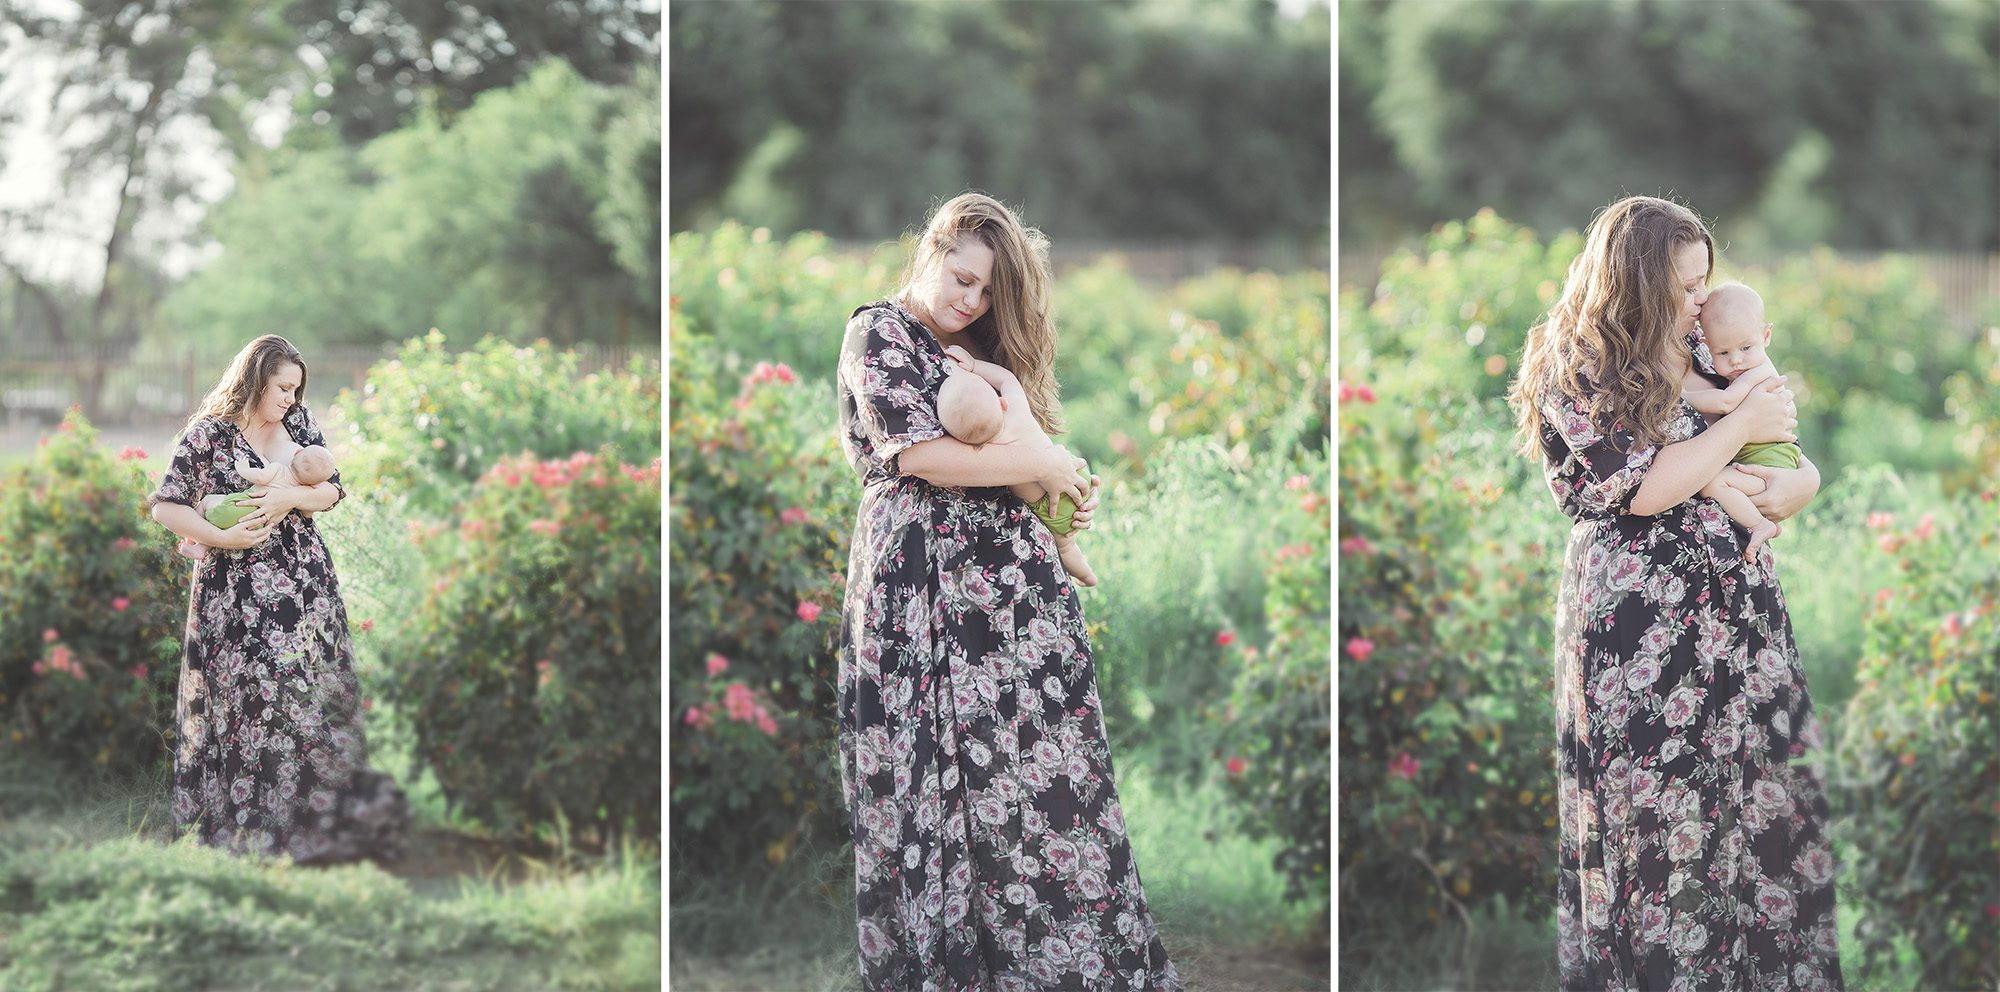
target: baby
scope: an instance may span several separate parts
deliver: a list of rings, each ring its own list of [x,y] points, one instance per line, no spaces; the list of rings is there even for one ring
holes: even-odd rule
[[[1027,395],[1014,374],[998,364],[975,360],[963,347],[953,346],[945,350],[952,361],[938,397],[939,421],[949,435],[966,444],[1023,444],[1043,448],[1053,444],[1034,418]],[[1075,535],[1072,518],[1076,507],[1067,496],[1050,497],[1039,484],[1025,484],[1010,487],[1049,528],[1066,572],[1084,586],[1095,586],[1098,582]]]
[[[1716,372],[1732,380],[1729,388],[1717,389],[1690,366],[1684,376],[1683,397],[1699,411],[1715,418],[1733,411],[1757,384],[1778,373],[1764,352],[1771,335],[1760,296],[1742,283],[1728,283],[1713,289],[1702,307],[1698,327],[1709,348]],[[1715,499],[1732,519],[1750,531],[1750,539],[1743,551],[1747,559],[1766,541],[1781,534],[1780,525],[1762,516],[1743,487],[1747,481],[1752,489],[1760,488],[1760,481],[1736,468],[1735,463],[1784,468],[1798,468],[1803,454],[1796,442],[1747,444],[1725,468],[1701,490],[1701,495]]]
[[[300,448],[289,462],[258,468],[239,456],[235,466],[238,474],[254,486],[266,489],[278,486],[311,486],[330,479],[335,469],[334,458],[325,446],[313,445]],[[212,495],[202,498],[198,507],[210,523],[226,531],[256,507],[242,505],[242,500],[253,495],[256,489],[242,492]],[[189,539],[182,539],[177,548],[189,559],[200,560],[207,556],[207,547]]]

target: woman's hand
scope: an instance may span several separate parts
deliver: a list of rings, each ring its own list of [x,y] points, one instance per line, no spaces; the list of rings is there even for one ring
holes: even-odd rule
[[[1809,459],[1802,459],[1799,468],[1789,469],[1737,463],[1736,468],[1765,482],[1762,492],[1752,494],[1752,502],[1764,516],[1773,521],[1788,519],[1803,509],[1817,493],[1820,483],[1818,470]]]
[[[1036,482],[1049,493],[1069,496],[1080,509],[1090,496],[1086,489],[1092,484],[1090,477],[1085,474],[1088,469],[1087,460],[1072,456],[1062,445],[1052,445],[1045,451],[1044,462],[1045,466]]]
[[[213,539],[201,542],[215,548],[238,550],[252,547],[269,538],[274,531],[253,513],[246,515],[230,528],[219,531]]]
[[[304,487],[276,486],[251,491],[254,495],[241,499],[238,504],[256,508],[242,518],[238,523],[257,523],[281,521],[286,514],[299,507],[298,495]]]
[[[1749,392],[1727,419],[1739,422],[1745,443],[1789,442],[1796,440],[1796,410],[1791,391],[1784,385],[1786,377],[1779,375],[1770,377]]]
[[[1089,478],[1090,491],[1088,499],[1077,507],[1072,518],[1072,526],[1078,530],[1086,530],[1092,526],[1092,518],[1099,503],[1100,478],[1093,473]]]

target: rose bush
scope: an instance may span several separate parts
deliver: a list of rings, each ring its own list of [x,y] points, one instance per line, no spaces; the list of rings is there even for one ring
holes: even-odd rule
[[[407,590],[403,611],[371,622],[391,663],[382,666],[378,689],[415,732],[415,758],[433,771],[449,804],[504,831],[521,832],[558,819],[608,835],[656,836],[660,807],[658,662],[661,646],[659,537],[660,463],[624,464],[613,446],[547,462],[528,454],[499,460],[475,482],[455,523],[412,522],[410,530],[422,558],[421,584]]]
[[[74,408],[25,462],[0,471],[0,746],[25,748],[78,769],[126,771],[164,768],[172,732],[174,695],[187,609],[189,563],[175,552],[175,537],[151,521],[140,502],[154,484],[142,467],[146,453],[134,448],[118,453],[99,443],[97,433]]]
[[[1334,646],[1339,700],[1340,890],[1347,905],[1368,907],[1342,925],[1356,932],[1385,932],[1504,901],[1515,907],[1548,905],[1555,844],[1549,620],[1564,527],[1531,465],[1511,450],[1503,404],[1464,397],[1415,399],[1405,384],[1386,381],[1343,386],[1339,475],[1339,626]]]
[[[2000,501],[1991,489],[1962,495],[1949,509],[1922,515],[1881,511],[1871,519],[1867,572],[1879,585],[1864,602],[1865,641],[1855,694],[1844,712],[1838,742],[1838,805],[1848,813],[1837,831],[1865,912],[1857,932],[1870,967],[1890,955],[1895,937],[1905,937],[1918,952],[1924,988],[1985,988],[2000,983],[2000,738],[2000,609]]]
[[[670,446],[675,470],[669,497],[671,582],[668,599],[675,626],[667,672],[672,722],[670,792],[677,867],[711,868],[753,858],[782,861],[802,842],[815,839],[838,846],[844,838],[838,770],[834,757],[834,652],[846,567],[845,543],[858,487],[838,448],[830,392],[807,384],[785,363],[747,363],[720,349],[690,317],[671,332]]]
[[[658,364],[636,356],[626,369],[582,374],[576,352],[555,352],[545,341],[521,347],[493,338],[483,339],[469,351],[449,352],[444,335],[434,330],[423,337],[408,340],[396,357],[371,367],[361,392],[343,391],[326,416],[325,433],[341,459],[342,478],[353,494],[401,513],[413,512],[439,518],[450,516],[463,493],[499,459],[527,452],[554,459],[609,444],[640,461],[660,451]]]
[[[1330,702],[1332,615],[1327,578],[1331,567],[1331,500],[1324,494],[1328,465],[1317,459],[1287,481],[1285,490],[1296,498],[1275,516],[1274,529],[1284,542],[1269,560],[1264,608],[1269,639],[1261,650],[1245,643],[1238,651],[1236,675],[1224,716],[1229,729],[1222,772],[1244,801],[1237,815],[1247,835],[1278,838],[1281,843],[1273,865],[1287,878],[1287,898],[1325,900],[1331,851],[1327,819],[1332,793],[1328,767],[1332,728]]]

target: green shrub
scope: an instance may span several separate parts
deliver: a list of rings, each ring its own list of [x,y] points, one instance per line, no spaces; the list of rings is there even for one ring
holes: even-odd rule
[[[1244,646],[1225,717],[1234,732],[1222,770],[1245,801],[1237,817],[1250,837],[1276,837],[1281,843],[1273,864],[1287,879],[1287,898],[1324,903],[1329,891],[1326,880],[1331,859],[1327,817],[1332,802],[1328,765],[1332,726],[1330,709],[1331,607],[1327,577],[1331,569],[1331,502],[1320,490],[1327,478],[1327,463],[1320,461],[1288,480],[1285,488],[1297,501],[1275,516],[1273,529],[1286,542],[1269,561],[1265,609],[1270,638],[1262,652]]]
[[[27,746],[74,767],[120,771],[163,767],[168,750],[162,740],[170,734],[191,566],[175,552],[176,537],[150,520],[140,503],[153,484],[140,465],[145,453],[134,448],[118,454],[97,443],[97,433],[74,408],[26,461],[0,472],[0,746]]]
[[[1866,914],[1857,929],[1870,967],[1890,957],[1896,936],[1908,938],[1922,962],[1923,988],[1989,988],[2000,982],[2000,726],[1995,704],[2000,692],[2000,502],[1989,491],[1964,494],[1952,507],[1915,519],[1884,513],[1869,522],[1875,542],[1867,569],[1881,584],[1866,606],[1864,654],[1838,739],[1840,805],[1848,815],[1838,827]]]
[[[1216,715],[1228,700],[1242,649],[1266,641],[1264,610],[1267,565],[1286,537],[1274,523],[1297,498],[1282,487],[1294,464],[1271,455],[1241,465],[1218,438],[1171,439],[1159,446],[1143,479],[1113,478],[1104,493],[1098,522],[1079,539],[1101,581],[1096,588],[1079,590],[1093,648],[1105,721],[1118,755],[1138,753],[1162,775],[1200,782],[1212,776],[1223,742]]]
[[[671,452],[675,468],[670,497],[670,609],[676,625],[668,662],[672,724],[671,811],[677,870],[726,869],[749,857],[783,861],[797,844],[818,834],[837,844],[844,835],[835,751],[835,657],[832,633],[839,625],[846,564],[846,539],[859,487],[838,446],[833,405],[827,391],[804,386],[787,365],[762,362],[751,368],[704,336],[675,333],[671,340]]]
[[[432,769],[449,804],[506,831],[522,831],[557,818],[607,834],[656,835],[660,805],[658,660],[661,648],[658,460],[639,466],[620,464],[615,447],[552,461],[523,456],[501,459],[473,485],[455,524],[420,525],[417,534],[425,563],[420,586],[407,590],[406,613],[387,621],[382,694],[415,729],[415,756]]]
[[[463,493],[499,459],[527,452],[548,459],[610,445],[631,457],[643,458],[660,451],[658,368],[640,357],[623,371],[580,374],[575,352],[556,352],[544,341],[522,348],[494,338],[483,339],[470,352],[447,352],[443,333],[434,332],[407,342],[396,357],[371,367],[362,393],[342,392],[329,413],[326,434],[342,455],[342,479],[357,496],[436,517],[447,516]]]
[[[901,252],[884,250],[865,260],[834,248],[824,234],[809,232],[774,241],[766,228],[749,229],[732,221],[707,232],[684,232],[674,235],[669,246],[672,333],[679,342],[698,335],[726,343],[731,352],[785,363],[811,382],[831,382],[839,353],[842,329],[853,308],[893,293],[901,276]]]
[[[1343,925],[1369,931],[1410,926],[1452,910],[1466,913],[1491,904],[1546,906],[1555,851],[1550,617],[1564,525],[1531,463],[1514,453],[1501,403],[1447,395],[1419,398],[1386,381],[1379,395],[1359,388],[1342,404],[1338,629],[1340,891],[1371,909]]]

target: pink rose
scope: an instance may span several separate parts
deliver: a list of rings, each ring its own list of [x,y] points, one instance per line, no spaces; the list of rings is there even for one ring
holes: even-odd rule
[[[1389,770],[1391,774],[1407,780],[1415,780],[1420,770],[1420,762],[1407,752],[1403,752],[1389,763]]]
[[[1247,769],[1247,762],[1243,759],[1239,757],[1232,757],[1227,760],[1225,767],[1228,775],[1232,777],[1239,776]]]
[[[42,638],[45,643],[53,642],[59,639],[60,635],[56,629],[52,628],[47,628],[43,633]]]
[[[116,612],[124,612],[130,605],[130,600],[128,597],[120,596],[114,598],[111,602],[112,609]]]
[[[809,518],[809,512],[799,507],[791,507],[782,511],[780,515],[781,522],[787,525],[805,523]]]
[[[1371,639],[1357,637],[1349,640],[1346,646],[1346,653],[1358,662],[1365,662],[1375,649],[1375,644]]]
[[[730,664],[725,657],[712,652],[706,659],[706,669],[708,674],[711,678],[728,670]]]
[[[815,622],[822,610],[820,606],[810,601],[801,601],[797,608],[797,615],[803,621],[809,623]]]
[[[1218,646],[1228,646],[1236,640],[1236,634],[1232,631],[1222,631],[1216,635],[1215,642]]]

